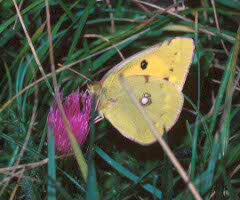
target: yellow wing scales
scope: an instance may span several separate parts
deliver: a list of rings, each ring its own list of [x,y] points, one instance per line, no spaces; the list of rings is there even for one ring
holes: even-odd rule
[[[174,85],[162,79],[155,77],[149,77],[147,82],[144,76],[138,75],[140,76],[134,76],[126,77],[126,81],[139,101],[141,101],[147,93],[150,104],[143,106],[146,111],[148,116],[153,122],[156,126],[160,134],[164,134],[164,129],[167,131],[174,125],[181,111],[183,103],[183,96]],[[110,99],[105,98],[101,100],[102,104],[101,111],[108,120],[126,137],[134,141],[144,145],[150,144],[156,141],[156,139],[153,135],[147,124],[141,114],[133,103],[130,98],[120,84],[116,87],[110,87],[106,92],[106,97],[115,97]]]

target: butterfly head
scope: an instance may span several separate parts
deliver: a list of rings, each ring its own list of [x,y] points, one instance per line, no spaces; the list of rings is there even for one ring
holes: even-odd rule
[[[88,84],[88,88],[92,94],[96,94],[98,97],[100,93],[101,93],[102,89],[102,87],[100,83],[98,82],[95,82],[91,83],[89,86]]]

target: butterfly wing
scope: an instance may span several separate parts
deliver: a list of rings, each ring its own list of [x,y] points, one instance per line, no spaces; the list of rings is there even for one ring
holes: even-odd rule
[[[181,91],[185,82],[186,77],[188,73],[190,65],[192,61],[194,49],[194,41],[190,38],[184,38],[178,37],[173,39],[157,45],[153,46],[153,47],[134,55],[117,65],[106,74],[101,81],[102,85],[105,87],[115,81],[118,81],[118,77],[120,73],[125,77],[136,75],[145,75],[158,77],[166,80],[172,83]]]
[[[130,88],[145,110],[148,116],[152,121],[158,130],[160,134],[164,134],[164,130],[168,131],[176,122],[182,109],[184,99],[182,93],[171,83],[158,77],[144,76],[138,75],[140,76],[134,76],[126,77],[125,79]],[[134,103],[132,101],[127,93],[121,84],[114,84],[117,82],[113,82],[110,88],[103,88],[104,92],[100,97],[101,105],[100,109],[103,114],[122,135],[140,144],[147,145],[156,141],[156,140],[144,119]]]

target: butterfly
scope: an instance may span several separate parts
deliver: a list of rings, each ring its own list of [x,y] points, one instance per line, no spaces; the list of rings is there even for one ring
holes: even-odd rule
[[[107,118],[116,129],[124,136],[131,140],[143,145],[149,145],[156,141],[156,137],[152,133],[148,125],[138,109],[131,99],[120,81],[120,75],[123,76],[126,82],[145,111],[157,129],[160,134],[171,129],[178,119],[182,109],[184,100],[182,90],[193,58],[195,45],[193,40],[190,38],[177,37],[154,46],[136,54],[128,58],[117,65],[105,74],[101,81],[90,86],[90,90],[98,96],[99,102],[98,111]]]

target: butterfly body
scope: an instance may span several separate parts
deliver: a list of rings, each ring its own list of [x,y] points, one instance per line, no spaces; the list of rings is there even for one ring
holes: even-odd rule
[[[123,87],[119,78],[121,74],[124,78],[138,100],[145,110],[148,116],[161,134],[168,130],[174,125],[178,118],[182,109],[184,99],[181,91],[185,81],[192,60],[194,48],[193,40],[188,38],[176,38],[169,41],[156,45],[129,58],[117,65],[106,74],[102,79],[99,84],[92,86],[92,91],[96,93],[100,101],[99,110],[112,124],[116,128],[126,137],[140,144],[147,145],[156,141],[156,138],[152,134],[147,124],[141,114],[136,107]]]

